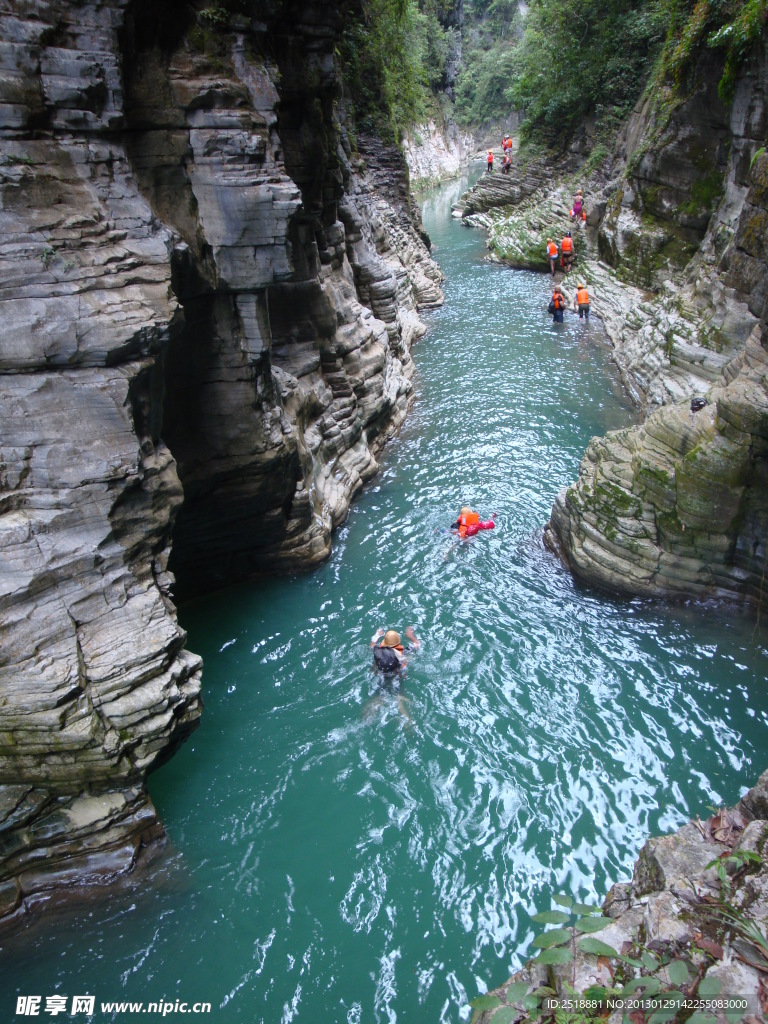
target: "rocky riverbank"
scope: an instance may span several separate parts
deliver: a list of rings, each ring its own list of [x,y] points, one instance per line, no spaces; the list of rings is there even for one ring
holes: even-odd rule
[[[0,165],[3,340],[0,350],[2,623],[4,639],[0,671],[0,916],[21,913],[65,886],[110,879],[132,867],[143,846],[163,833],[143,785],[147,772],[167,758],[199,722],[202,666],[175,619],[174,582],[187,595],[277,568],[302,567],[324,558],[353,497],[377,468],[376,452],[404,417],[411,397],[412,345],[424,332],[417,310],[441,303],[440,272],[428,254],[400,152],[358,135],[354,148],[348,139],[333,52],[344,13],[333,3],[269,3],[258,20],[183,3],[152,5],[144,0],[91,0],[74,6],[61,1],[0,14]]]
[[[574,1006],[577,1019],[598,1016],[597,1003],[602,1000],[604,1011],[599,1017],[615,1024],[626,1018],[622,1009],[611,1010],[611,1001],[639,999],[677,1001],[713,1010],[696,1020],[743,1020],[753,1024],[763,1019],[768,1007],[765,979],[768,974],[768,862],[765,857],[768,834],[768,771],[732,810],[721,809],[704,823],[697,818],[669,836],[648,839],[637,860],[631,882],[614,884],[600,912],[559,897],[551,922],[558,928],[534,943],[534,957],[522,970],[477,1003],[476,1024],[507,1024],[537,1019],[546,998],[568,1002],[581,997],[593,1001],[585,1013]],[[632,1020],[650,1020],[655,1009],[650,1005],[631,1014]],[[728,1013],[718,1007],[718,1000],[730,1002]],[[654,1019],[667,1021],[675,1015],[671,1012]]]
[[[719,72],[710,53],[701,61],[692,93],[661,117],[649,99],[638,107],[618,151],[589,177],[566,166],[553,186],[537,168],[511,174],[503,185],[497,175],[485,176],[464,199],[459,214],[488,231],[492,257],[518,267],[541,268],[547,235],[560,239],[571,226],[568,214],[574,189],[582,185],[587,195],[587,223],[576,234],[577,273],[589,283],[593,311],[603,322],[627,388],[643,410],[644,424],[593,441],[581,465],[578,481],[558,496],[544,537],[582,579],[616,592],[654,596],[719,596],[762,602],[766,559],[766,417],[768,398],[764,385],[768,267],[765,248],[768,160],[761,148],[767,126],[763,98],[768,84],[768,60],[764,48],[755,63],[743,70],[731,109],[724,108],[716,93]]]

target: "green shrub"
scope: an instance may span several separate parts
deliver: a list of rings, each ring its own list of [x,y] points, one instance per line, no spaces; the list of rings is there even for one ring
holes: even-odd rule
[[[508,92],[514,70],[515,48],[514,43],[504,43],[485,51],[477,49],[469,53],[456,87],[456,119],[461,125],[476,126],[506,118],[512,109],[508,97]]]
[[[688,15],[683,20],[677,37],[671,32],[664,56],[663,71],[678,86],[682,85],[704,46],[725,50],[724,70],[718,86],[719,95],[725,104],[732,101],[737,75],[754,44],[759,40],[768,21],[768,0],[698,0],[691,6],[689,1],[676,8],[676,20],[680,21],[681,15]]]

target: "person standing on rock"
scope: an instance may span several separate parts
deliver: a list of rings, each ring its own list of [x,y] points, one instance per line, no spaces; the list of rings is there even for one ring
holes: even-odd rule
[[[587,323],[589,320],[589,314],[590,302],[588,292],[585,283],[578,283],[577,290],[574,299],[574,311],[578,311],[579,319],[584,319]]]
[[[493,170],[494,156],[493,151],[489,149],[487,153],[487,165],[488,173],[491,173]]]
[[[574,256],[573,241],[572,236],[569,230],[561,242],[561,267],[566,275],[572,266]]]
[[[559,285],[554,288],[549,305],[548,310],[553,316],[553,323],[564,323],[564,310],[566,306],[566,299]]]
[[[555,273],[556,264],[558,256],[558,249],[557,245],[552,238],[548,238],[546,248],[547,254],[550,264],[551,276],[554,277]]]
[[[586,219],[586,215],[583,209],[583,201],[582,190],[578,189],[573,198],[572,208],[570,212],[571,218],[576,221],[577,225],[581,223],[581,221]]]

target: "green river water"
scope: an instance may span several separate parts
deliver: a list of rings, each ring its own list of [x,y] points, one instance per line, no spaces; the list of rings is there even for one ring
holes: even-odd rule
[[[202,727],[149,785],[170,842],[149,871],[117,894],[41,920],[3,943],[0,972],[4,1020],[13,1020],[17,994],[94,994],[98,1021],[131,1019],[131,1014],[99,1010],[110,1000],[210,1001],[213,1022],[341,1024],[433,1024],[466,1020],[468,999],[504,980],[523,961],[540,929],[529,916],[551,906],[551,893],[565,890],[580,899],[602,899],[612,882],[626,878],[647,835],[670,830],[722,801],[734,802],[766,766],[766,632],[729,606],[669,606],[611,598],[582,588],[542,546],[541,532],[558,489],[573,480],[589,438],[633,420],[612,373],[598,324],[553,326],[546,313],[549,279],[485,263],[484,237],[449,218],[458,183],[424,198],[422,213],[446,277],[446,306],[428,317],[430,332],[415,350],[417,400],[405,427],[383,454],[380,473],[356,502],[327,563],[311,573],[241,587],[180,609],[190,649],[205,657]],[[400,696],[381,688],[370,668],[369,640],[377,627],[413,624],[423,644],[410,661]],[[445,531],[465,502],[485,516],[498,512],[497,528],[458,546]]]

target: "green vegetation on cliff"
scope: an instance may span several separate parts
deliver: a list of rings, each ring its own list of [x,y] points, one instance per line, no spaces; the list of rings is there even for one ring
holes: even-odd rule
[[[444,90],[454,97],[453,115],[461,125],[471,128],[512,123],[513,111],[520,115],[522,138],[556,148],[565,144],[588,121],[598,142],[609,143],[649,83],[664,87],[666,97],[685,92],[700,52],[707,47],[722,52],[723,70],[719,93],[726,103],[732,99],[737,73],[763,34],[768,20],[768,0],[534,0],[522,12],[518,0],[465,0],[463,19],[456,0],[365,0],[349,20],[339,51],[348,92],[358,124],[385,137],[399,139],[405,129],[434,116],[449,103]]]
[[[593,117],[606,137],[630,111],[643,89],[663,43],[668,22],[664,2],[641,0],[534,0],[530,8],[522,41],[516,55],[516,73],[509,92],[511,102],[524,111],[523,135],[555,144],[565,139],[588,117]]]
[[[662,72],[679,84],[692,68],[695,59],[705,45],[711,48],[722,48],[725,52],[724,72],[719,84],[719,93],[725,103],[732,100],[738,70],[763,32],[768,21],[768,0],[698,0],[694,3],[672,4],[673,20],[679,23],[680,32],[670,32],[668,45],[665,50]]]
[[[512,109],[508,93],[515,73],[515,55],[523,30],[523,19],[520,13],[518,0],[469,0],[465,8],[465,22],[463,34],[462,65],[456,85],[455,116],[460,123],[468,127],[476,127],[493,122],[504,122]]]
[[[454,30],[441,24],[452,9],[452,0],[367,0],[358,18],[349,19],[339,50],[345,83],[358,125],[387,139],[400,140],[405,129],[437,113],[437,94],[444,81],[447,63],[455,45]]]

